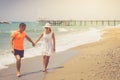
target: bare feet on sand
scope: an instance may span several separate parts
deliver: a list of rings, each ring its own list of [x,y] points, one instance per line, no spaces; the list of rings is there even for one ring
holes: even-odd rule
[[[16,76],[19,77],[21,76],[19,71],[18,73],[17,71]]]
[[[44,69],[43,72],[47,72],[47,69]]]

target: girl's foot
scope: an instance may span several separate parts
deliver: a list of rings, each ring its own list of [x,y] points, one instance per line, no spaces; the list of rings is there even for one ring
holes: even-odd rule
[[[47,72],[47,69],[44,69],[43,72]]]

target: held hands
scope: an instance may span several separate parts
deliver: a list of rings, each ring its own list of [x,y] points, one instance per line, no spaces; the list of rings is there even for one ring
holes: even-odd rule
[[[35,47],[37,43],[36,41],[34,42],[33,43],[33,47]]]
[[[37,43],[36,41],[34,42],[32,42],[32,46],[35,47]]]
[[[35,47],[35,43],[33,41],[32,46]]]

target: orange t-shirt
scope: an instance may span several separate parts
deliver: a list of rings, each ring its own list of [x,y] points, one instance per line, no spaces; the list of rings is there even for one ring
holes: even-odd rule
[[[19,50],[24,50],[24,39],[26,35],[26,32],[19,33],[21,32],[17,31],[14,31],[11,35],[13,38],[14,36],[13,44],[13,48]]]

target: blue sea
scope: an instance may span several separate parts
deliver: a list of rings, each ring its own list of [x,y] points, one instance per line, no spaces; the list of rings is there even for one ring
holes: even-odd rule
[[[56,26],[57,25],[52,25],[52,30],[55,34],[56,40],[56,53],[62,51],[69,49],[76,46],[80,45],[97,41],[101,38],[100,35],[101,35],[100,30],[104,28],[113,27],[116,27],[114,26],[113,25],[113,23],[111,23],[112,25],[110,26],[107,25],[107,24],[103,26],[101,24],[97,24],[97,26],[95,23],[91,25],[88,21],[87,25],[79,25],[69,26],[71,25],[67,26],[62,25]],[[12,22],[9,24],[0,24],[0,69],[7,68],[9,67],[7,65],[14,63],[15,63],[15,58],[11,52],[10,49],[10,36],[11,32],[14,32],[12,31],[17,30],[20,22]],[[27,26],[26,31],[28,36],[34,41],[35,41],[37,37],[38,37],[40,33],[44,31],[44,26],[43,28],[44,24],[42,22],[42,24],[38,22],[25,22]],[[25,57],[23,58],[28,58],[36,56],[41,55],[41,50],[40,48],[42,41],[38,41],[40,42],[35,46],[37,47],[32,47],[31,43],[26,40],[25,41],[25,45],[24,43],[25,49]],[[119,23],[116,24],[119,25]]]

